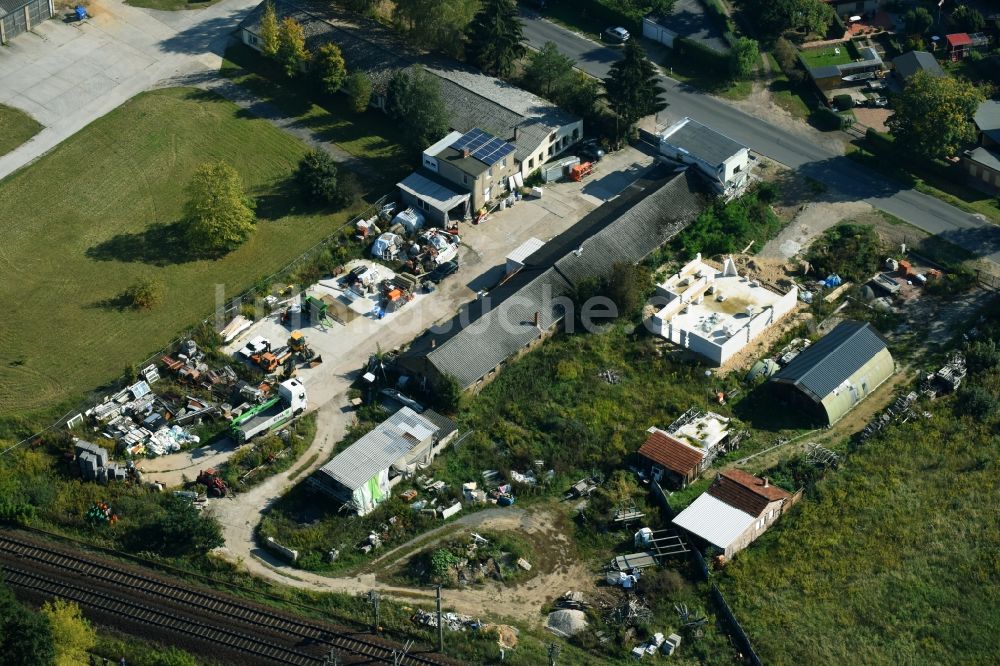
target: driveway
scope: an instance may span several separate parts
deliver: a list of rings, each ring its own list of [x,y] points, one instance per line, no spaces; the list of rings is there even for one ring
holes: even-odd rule
[[[257,4],[257,0],[226,0],[206,9],[180,12],[162,12],[131,7],[118,0],[91,0],[88,9],[94,17],[83,23],[65,23],[55,18],[12,40],[10,46],[0,50],[0,102],[27,112],[45,127],[27,143],[0,158],[0,179],[50,150],[63,140],[144,90],[189,79],[193,75],[218,72],[225,46],[239,21]]]
[[[657,124],[663,126],[686,116],[694,118],[748,146],[753,150],[825,184],[829,191],[816,198],[826,201],[864,201],[879,209],[894,215],[929,233],[937,235],[992,262],[1000,264],[1000,228],[977,216],[966,213],[939,200],[904,187],[854,162],[825,144],[823,136],[808,128],[796,132],[751,115],[724,100],[699,91],[666,76],[660,76],[660,82],[666,90],[664,97],[669,106],[657,117]],[[599,78],[607,77],[610,65],[622,57],[620,49],[609,48],[543,19],[525,17],[524,33],[527,44],[539,49],[548,41],[554,42],[562,53],[573,59],[580,70]]]

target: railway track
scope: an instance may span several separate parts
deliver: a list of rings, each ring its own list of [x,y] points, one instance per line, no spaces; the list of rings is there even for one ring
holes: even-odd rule
[[[301,664],[324,664],[323,657],[296,649],[299,645],[320,646],[326,654],[332,650],[348,663],[395,664],[402,666],[438,665],[451,663],[436,655],[400,654],[400,647],[365,639],[312,622],[247,604],[235,598],[178,584],[123,568],[112,563],[76,554],[0,532],[0,560],[6,572],[7,583],[42,595],[62,597],[76,601],[83,607],[133,619],[225,647],[234,652],[255,656],[268,663]],[[100,590],[65,580],[66,576],[100,586]],[[168,610],[177,607],[191,610],[191,614]],[[266,637],[283,638],[284,645]]]

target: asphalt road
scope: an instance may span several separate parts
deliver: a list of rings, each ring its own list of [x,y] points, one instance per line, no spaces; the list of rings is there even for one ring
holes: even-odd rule
[[[660,82],[666,90],[664,98],[669,107],[658,118],[667,122],[689,116],[748,146],[755,151],[818,180],[827,186],[827,191],[816,196],[818,200],[862,200],[923,230],[940,236],[978,255],[1000,264],[1000,228],[983,219],[964,212],[937,199],[904,187],[826,148],[748,114],[722,100],[694,89],[663,75]],[[526,17],[523,22],[526,42],[537,49],[549,41],[554,42],[560,51],[575,60],[579,69],[595,77],[606,77],[611,64],[620,58],[621,49],[600,45],[546,20]]]

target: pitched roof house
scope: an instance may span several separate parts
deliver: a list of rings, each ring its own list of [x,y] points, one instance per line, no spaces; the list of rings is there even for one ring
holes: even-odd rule
[[[324,43],[335,43],[340,47],[349,72],[362,71],[373,83],[373,105],[384,110],[388,83],[396,72],[417,65],[421,66],[438,80],[442,99],[448,112],[450,129],[464,134],[477,127],[513,144],[516,148],[515,158],[525,177],[549,159],[561,153],[582,138],[582,120],[531,93],[455,61],[415,52],[384,26],[376,22],[326,6],[311,5],[307,9],[290,0],[272,0],[278,18],[291,17],[304,27],[307,48],[313,51]],[[262,2],[239,25],[241,40],[252,48],[260,50],[259,25],[265,6]]]
[[[400,364],[419,376],[432,380],[447,375],[455,378],[463,389],[478,388],[493,378],[507,360],[532,347],[556,328],[572,305],[570,295],[583,280],[605,278],[617,263],[636,263],[685,228],[704,209],[706,202],[696,177],[686,171],[669,175],[670,169],[662,165],[654,168],[615,199],[592,212],[564,233],[546,243],[520,262],[522,266],[512,277],[485,297],[468,305],[454,319],[419,337],[399,359]]]
[[[665,430],[653,427],[648,430],[649,436],[638,452],[639,459],[655,481],[679,488],[695,480],[714,460],[720,453],[726,451],[729,441],[729,419],[718,414],[690,410]]]
[[[816,420],[829,424],[835,423],[891,376],[894,372],[894,362],[885,342],[870,324],[856,321],[843,321],[819,341],[803,351],[771,378],[770,383],[783,398],[801,407]]]
[[[902,79],[907,80],[920,71],[925,71],[933,76],[940,77],[945,75],[939,64],[933,55],[927,52],[921,51],[910,51],[897,57],[892,61],[895,71]]]
[[[798,498],[784,490],[773,485],[765,478],[759,478],[741,470],[733,469],[721,472],[707,491],[700,496],[672,520],[673,524],[685,530],[702,541],[721,550],[726,559],[730,559],[766,531]]]
[[[1000,190],[1000,102],[993,100],[986,100],[980,104],[973,118],[978,134],[978,145],[965,151],[962,156],[961,163],[962,167],[971,177],[969,183],[992,194]]]

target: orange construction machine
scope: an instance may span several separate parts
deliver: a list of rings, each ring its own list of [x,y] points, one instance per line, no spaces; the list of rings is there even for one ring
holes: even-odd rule
[[[593,163],[589,162],[582,162],[571,167],[570,170],[569,175],[572,180],[576,182],[580,182],[587,176],[592,175],[594,168]]]

